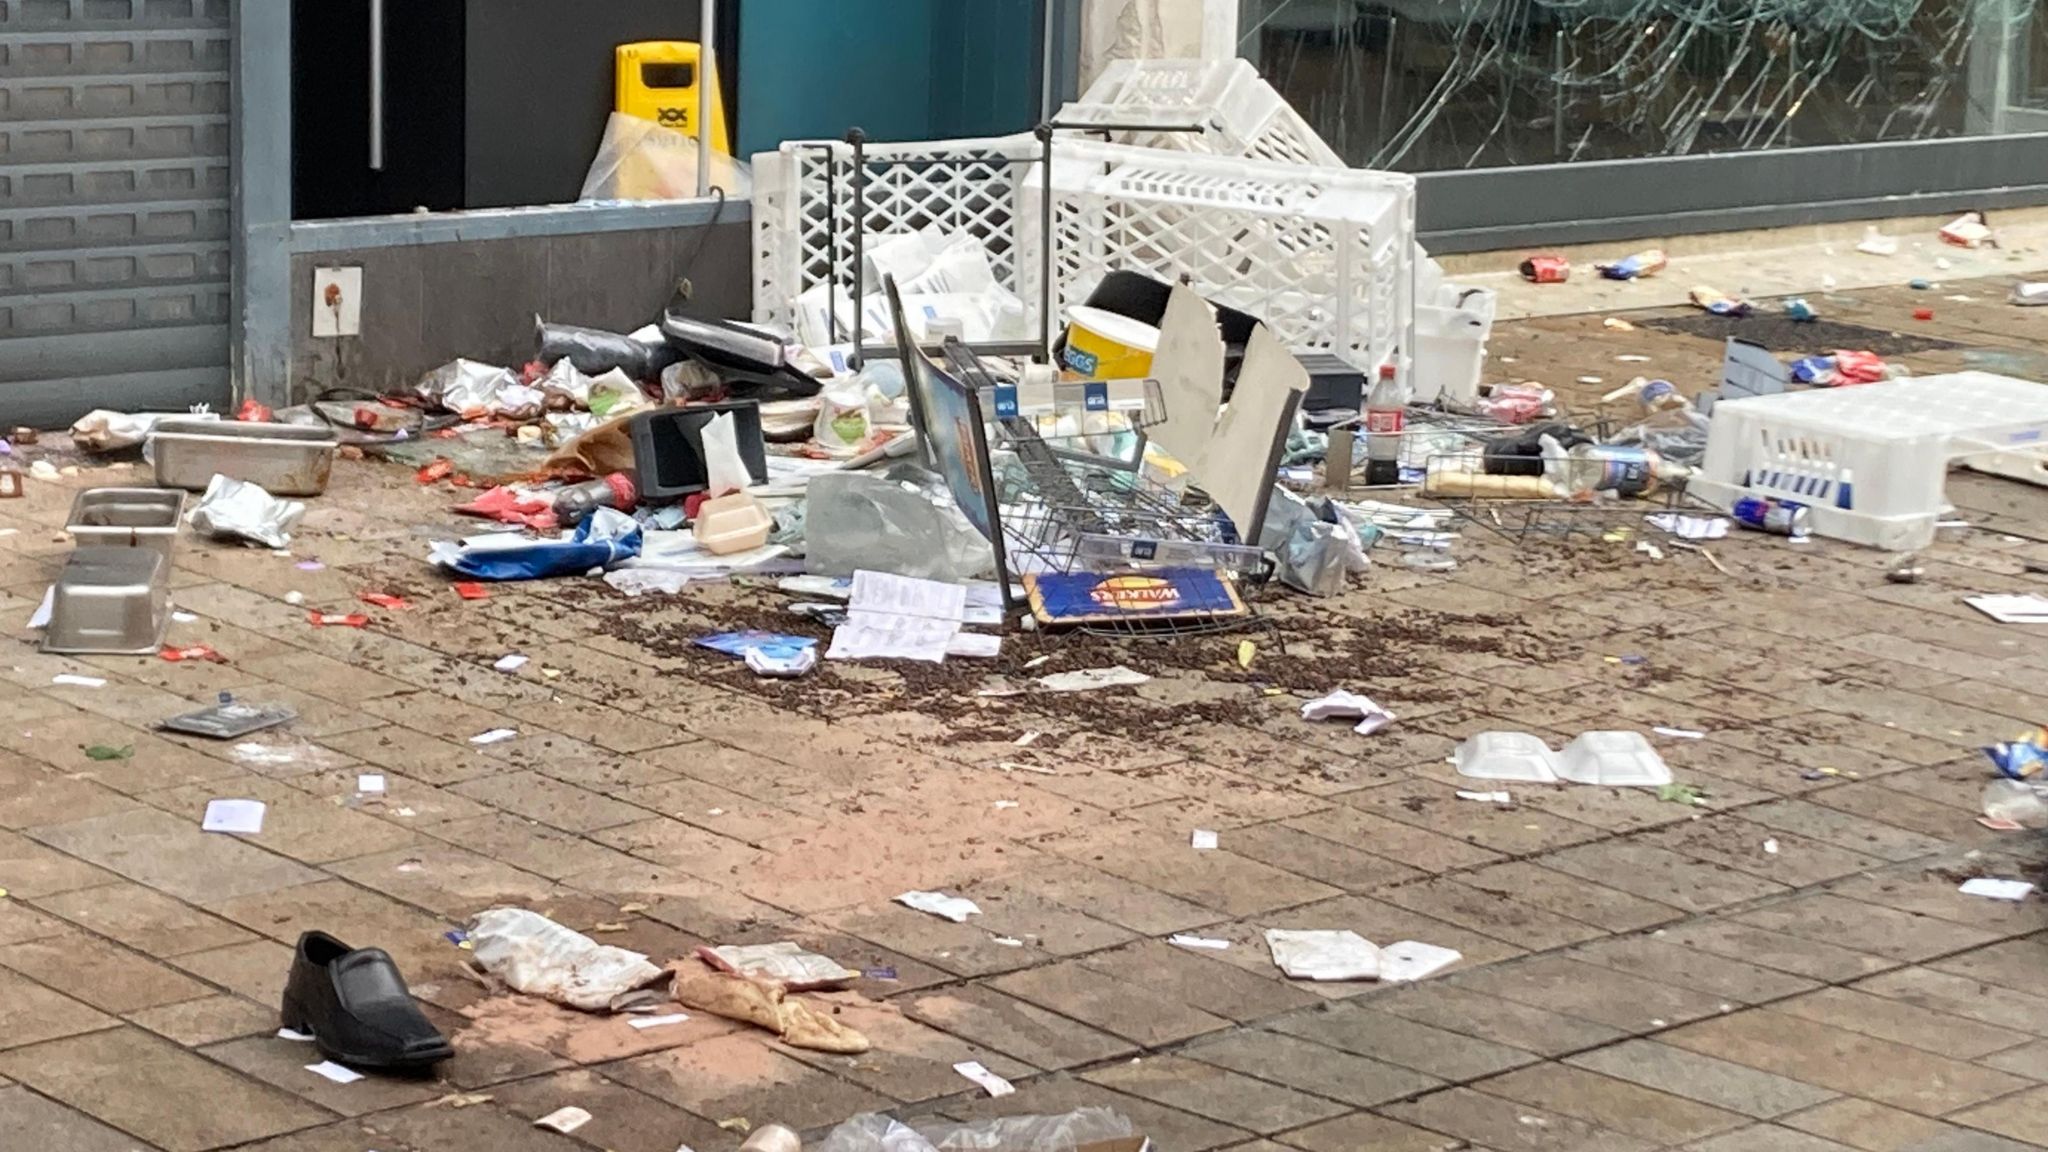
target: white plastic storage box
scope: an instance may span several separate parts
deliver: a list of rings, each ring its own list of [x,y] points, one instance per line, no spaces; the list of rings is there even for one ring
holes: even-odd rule
[[[1944,498],[1945,474],[1952,463],[1970,456],[2048,445],[2048,386],[1980,371],[1722,401],[1714,404],[1709,440],[1700,475],[1690,482],[1687,491],[1727,510],[1746,495],[1773,497],[1809,506],[1813,530],[1821,535],[1894,551],[1914,551],[1933,542],[1936,522],[1949,510]]]
[[[1111,271],[1136,268],[1168,282],[1184,282],[1207,299],[1257,316],[1296,354],[1328,353],[1370,373],[1413,346],[1415,182],[1411,176],[1254,161],[1064,140],[1055,150],[1052,173],[1055,305],[1079,304]],[[1019,292],[1028,303],[1038,298],[1042,184],[1034,170],[1020,189]]]
[[[1462,411],[1477,401],[1498,297],[1491,289],[1467,288],[1445,283],[1439,285],[1434,301],[1425,296],[1416,307],[1411,399],[1419,404],[1435,404],[1441,400]]]

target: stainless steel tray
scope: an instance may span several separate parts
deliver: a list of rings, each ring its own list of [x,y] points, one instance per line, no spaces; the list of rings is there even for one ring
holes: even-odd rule
[[[164,557],[167,566],[173,562],[176,537],[187,496],[181,491],[147,488],[101,488],[81,492],[74,501],[66,529],[80,547],[124,547],[152,549]]]
[[[158,422],[149,439],[158,486],[203,492],[216,474],[256,484],[274,496],[299,497],[322,495],[328,483],[339,440],[331,429],[289,425],[228,421],[212,422],[183,420]]]
[[[146,655],[159,650],[169,622],[169,564],[161,554],[149,548],[77,548],[58,576],[53,595],[51,616],[41,648],[46,653],[64,654]]]

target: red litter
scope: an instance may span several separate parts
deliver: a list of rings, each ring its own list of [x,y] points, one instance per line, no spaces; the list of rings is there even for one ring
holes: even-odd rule
[[[459,597],[466,601],[474,601],[488,599],[491,594],[484,584],[476,582],[458,582],[453,585],[454,590]]]
[[[1533,255],[1521,263],[1520,272],[1524,278],[1535,283],[1562,283],[1568,280],[1571,269],[1570,262],[1562,256],[1553,254]]]
[[[1934,319],[1935,312],[1930,308],[1918,308],[1913,313],[1913,318],[1918,321],[1930,321]]]
[[[368,616],[360,614],[321,613],[316,611],[308,614],[309,622],[316,627],[342,626],[356,628],[365,628],[370,621]]]
[[[416,475],[416,481],[422,485],[430,485],[447,477],[454,472],[454,464],[449,459],[441,458],[434,461],[419,470]]]
[[[411,603],[403,597],[381,592],[366,592],[358,595],[360,600],[371,605],[393,610],[406,610],[412,607]]]
[[[185,647],[165,647],[160,652],[160,657],[167,662],[177,663],[197,660],[227,664],[227,660],[211,647],[206,645],[194,645]]]
[[[240,422],[275,422],[275,415],[272,409],[251,398],[245,400],[238,410],[235,419]]]

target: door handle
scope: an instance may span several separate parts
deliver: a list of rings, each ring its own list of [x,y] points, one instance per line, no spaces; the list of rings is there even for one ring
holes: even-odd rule
[[[385,93],[386,68],[385,45],[385,0],[369,0],[369,169],[380,172],[385,169]]]

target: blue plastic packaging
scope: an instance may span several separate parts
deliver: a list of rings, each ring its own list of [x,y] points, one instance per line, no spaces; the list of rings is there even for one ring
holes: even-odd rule
[[[532,539],[513,546],[462,549],[443,559],[445,567],[470,579],[496,582],[529,580],[583,574],[595,569],[607,569],[640,554],[643,538],[640,526],[630,517],[609,508],[600,508],[579,526],[571,539]]]
[[[2048,728],[2037,728],[2013,740],[1988,746],[1985,750],[2001,775],[2014,779],[2026,779],[2048,771]]]

